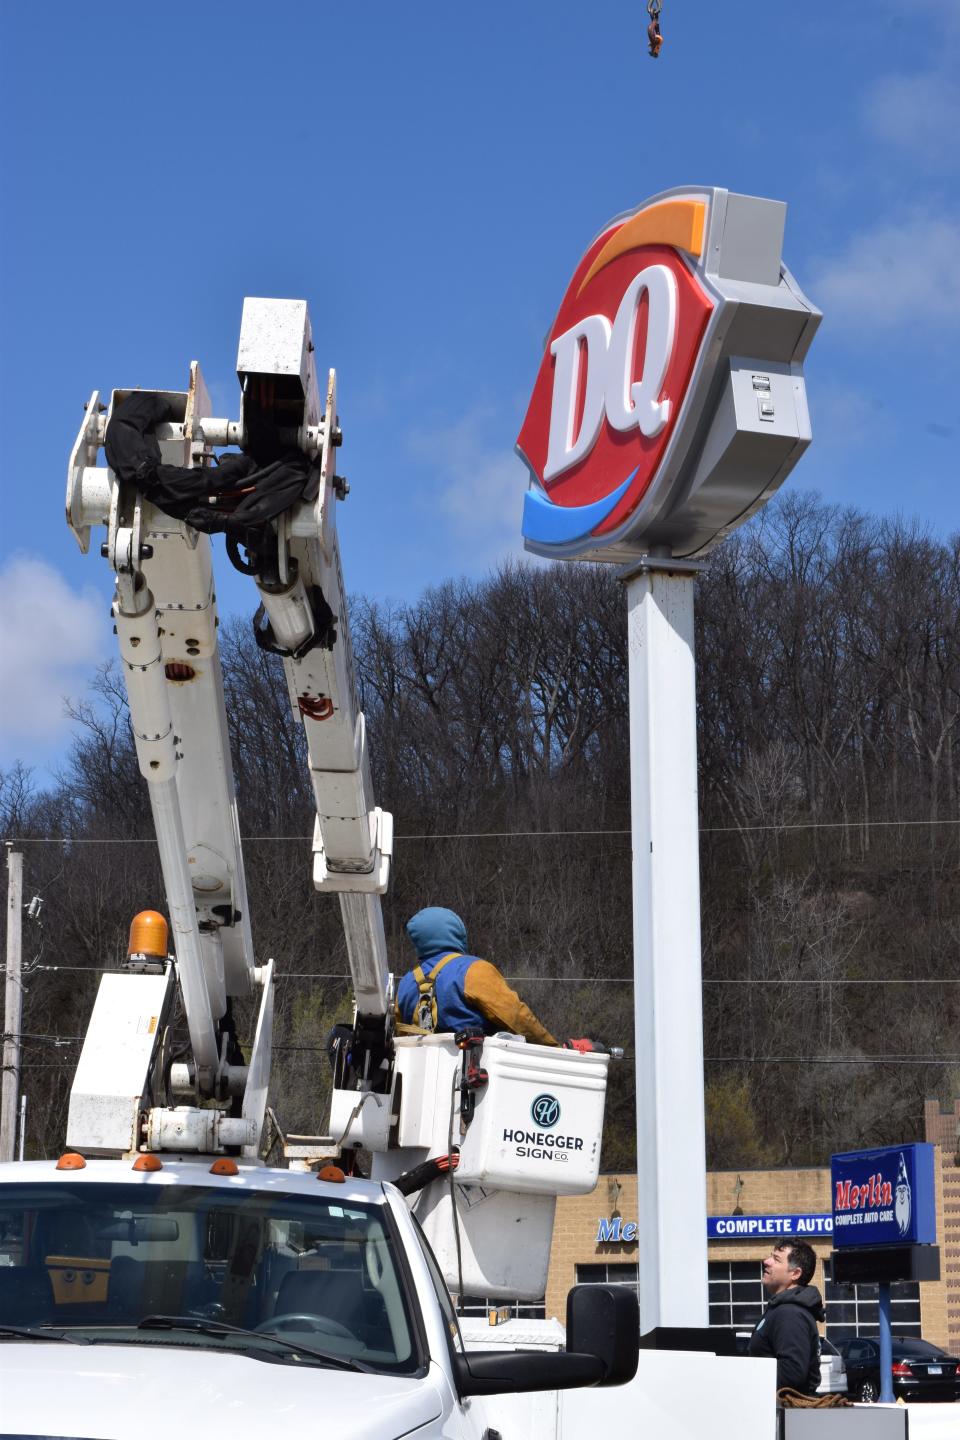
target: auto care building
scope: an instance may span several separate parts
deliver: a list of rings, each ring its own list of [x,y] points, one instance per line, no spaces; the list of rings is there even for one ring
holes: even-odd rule
[[[777,1240],[786,1236],[809,1241],[819,1259],[814,1282],[824,1295],[827,1318],[824,1332],[831,1340],[878,1332],[878,1301],[876,1285],[836,1285],[830,1277],[832,1215],[830,1165],[820,1168],[715,1171],[707,1175],[710,1325],[751,1329],[762,1313],[761,1263]],[[602,1174],[592,1195],[559,1198],[543,1315],[564,1317],[567,1290],[576,1282],[635,1282],[638,1274],[636,1174]],[[892,1286],[893,1332],[922,1337],[955,1353],[960,1353],[960,1098],[945,1113],[937,1101],[926,1102],[924,1138],[936,1146],[937,1229],[941,1276],[938,1282],[906,1282]]]

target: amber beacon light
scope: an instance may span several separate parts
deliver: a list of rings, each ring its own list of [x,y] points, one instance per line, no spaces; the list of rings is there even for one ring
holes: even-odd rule
[[[168,953],[168,925],[164,917],[158,911],[146,910],[138,913],[131,922],[128,950],[129,955],[143,955],[165,959]]]

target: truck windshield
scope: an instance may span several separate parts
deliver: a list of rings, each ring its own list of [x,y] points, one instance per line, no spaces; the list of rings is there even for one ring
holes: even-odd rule
[[[0,1186],[0,1325],[42,1332],[47,1327],[94,1341],[188,1345],[267,1352],[271,1359],[310,1363],[309,1350],[366,1369],[411,1373],[419,1363],[395,1246],[383,1208],[273,1191],[170,1185],[55,1184]],[[160,1315],[178,1324],[141,1322]]]

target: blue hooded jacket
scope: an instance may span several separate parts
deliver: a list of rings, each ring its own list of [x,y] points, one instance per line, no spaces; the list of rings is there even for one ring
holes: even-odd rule
[[[464,991],[466,973],[478,957],[466,954],[467,938],[464,922],[454,911],[441,907],[428,907],[416,913],[405,926],[416,950],[419,964],[428,979],[434,965],[445,955],[456,952],[458,956],[446,964],[438,975],[434,986],[438,1013],[437,1032],[454,1033],[464,1029],[492,1033],[497,1027],[491,1024],[467,1001]],[[397,1009],[404,1023],[413,1023],[419,992],[416,978],[411,970],[401,978],[397,992]]]

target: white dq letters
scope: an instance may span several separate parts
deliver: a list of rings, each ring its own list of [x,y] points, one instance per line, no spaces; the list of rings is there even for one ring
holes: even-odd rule
[[[646,437],[656,436],[670,419],[671,400],[658,400],[675,345],[677,325],[677,282],[671,270],[663,264],[644,268],[631,282],[620,303],[613,325],[602,315],[587,316],[553,341],[550,350],[555,359],[554,379],[545,481],[574,466],[588,454],[600,433],[604,417],[621,433],[637,426]],[[647,338],[641,378],[635,382],[632,377],[637,312],[644,291],[649,299]],[[587,366],[583,413],[577,436],[573,433],[582,364]]]

